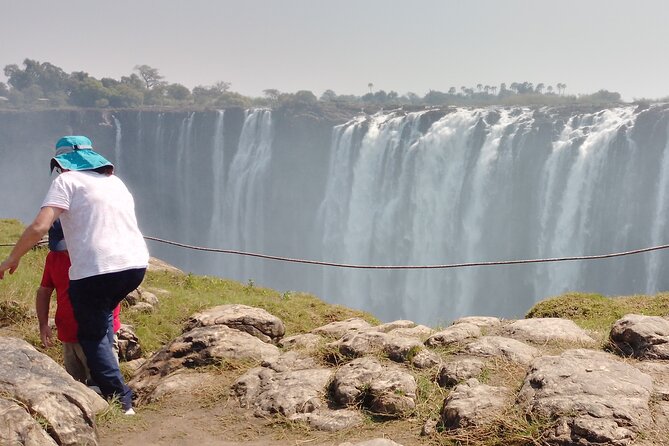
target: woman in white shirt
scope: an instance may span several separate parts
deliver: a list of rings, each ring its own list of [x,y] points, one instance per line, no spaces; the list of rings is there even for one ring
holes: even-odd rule
[[[69,272],[70,282],[69,293],[78,327],[78,337],[85,354],[93,378],[105,397],[118,396],[125,412],[132,415],[132,392],[125,383],[118,367],[107,333],[111,328],[112,311],[127,294],[139,286],[144,276],[148,263],[149,254],[136,220],[133,197],[120,179],[113,174],[113,165],[93,150],[91,141],[85,136],[65,136],[56,143],[56,155],[51,161],[51,168],[62,172],[53,181],[37,217],[26,229],[7,258],[0,266],[0,280],[6,272],[13,273],[19,265],[21,257],[39,241],[56,219],[60,218],[72,265]]]

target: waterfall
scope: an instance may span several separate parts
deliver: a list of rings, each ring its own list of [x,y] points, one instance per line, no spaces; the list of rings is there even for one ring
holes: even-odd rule
[[[224,206],[224,187],[226,178],[225,157],[224,120],[224,110],[219,110],[217,113],[212,144],[212,192],[211,215],[209,227],[209,235],[207,239],[209,246],[223,246],[225,242],[224,234],[226,229],[222,223],[225,221]],[[219,269],[224,267],[224,260],[220,256],[217,263]]]
[[[269,190],[267,182],[268,171],[272,154],[271,150],[273,134],[272,115],[269,110],[255,109],[246,113],[237,151],[231,163],[223,197],[223,218],[228,248],[234,249],[259,252],[264,251],[266,217],[264,213],[264,205],[267,201]],[[231,264],[229,271],[233,277],[263,282],[263,267],[260,263],[253,269],[254,262],[245,258],[236,258]]]
[[[652,220],[651,233],[652,244],[655,246],[669,243],[669,241],[665,235],[667,232],[667,214],[669,214],[669,196],[668,192],[669,184],[669,137],[662,154],[661,168],[658,185],[658,192],[655,207],[655,212]],[[648,274],[646,290],[647,293],[655,293],[659,291],[658,282],[658,278],[662,264],[667,264],[661,260],[667,260],[667,253],[659,252],[651,252],[648,258]],[[669,133],[669,127],[666,132]]]
[[[100,122],[99,116],[62,115],[50,120],[80,133],[94,135],[94,146],[109,149],[119,172],[134,195],[138,217],[144,233],[189,244],[335,262],[380,265],[424,265],[603,254],[669,243],[669,104],[649,106],[532,108],[510,107],[456,108],[414,111],[385,111],[333,123],[330,116],[290,111],[234,108],[218,111],[114,111],[112,126],[86,128],[88,122]],[[309,291],[329,302],[366,310],[383,320],[408,319],[427,324],[444,324],[464,315],[522,316],[536,301],[568,291],[621,295],[669,290],[669,251],[604,260],[452,269],[358,270],[302,265],[196,251],[150,243],[151,253],[187,271],[224,277],[283,290]],[[49,177],[43,174],[48,157],[40,148],[53,145],[53,128],[35,130],[19,122],[41,122],[29,115],[17,120],[14,113],[0,116],[0,132],[19,145],[0,148],[0,184],[0,217],[32,219],[48,187]],[[27,180],[37,188],[15,188]]]
[[[121,158],[122,136],[122,130],[121,123],[116,116],[112,115],[114,123],[115,131],[115,141],[114,148],[115,160],[115,164],[114,169],[117,174],[122,171],[121,166]]]
[[[573,116],[560,129],[561,121],[553,128],[541,130],[536,111],[527,109],[462,109],[449,113],[432,124],[423,134],[415,129],[425,111],[405,115],[381,114],[365,119],[356,119],[335,129],[327,187],[319,213],[322,230],[323,257],[337,261],[370,264],[431,264],[596,254],[627,249],[632,238],[623,235],[634,227],[646,231],[654,224],[658,244],[666,212],[666,184],[661,182],[655,215],[629,216],[616,194],[644,197],[644,192],[637,189],[628,164],[620,169],[630,194],[617,184],[611,160],[620,155],[632,160],[635,146],[626,131],[634,126],[634,108],[626,107]],[[421,320],[444,321],[467,314],[517,315],[518,299],[522,305],[569,290],[602,290],[623,288],[620,277],[609,278],[607,286],[594,286],[587,273],[599,269],[574,262],[533,267],[503,267],[450,271],[370,272],[325,270],[323,294],[348,305],[363,305],[385,320],[413,313]],[[615,219],[600,230],[597,225],[608,219]],[[621,262],[634,265],[638,258]],[[658,275],[656,268],[647,274]]]

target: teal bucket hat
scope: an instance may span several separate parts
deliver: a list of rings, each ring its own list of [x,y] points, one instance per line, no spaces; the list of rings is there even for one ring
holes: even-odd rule
[[[55,167],[59,167],[62,169],[79,171],[96,169],[105,166],[111,166],[113,169],[113,164],[101,155],[92,150],[92,143],[90,139],[84,136],[66,136],[59,139],[56,144],[56,156],[51,159],[50,167],[52,172]]]

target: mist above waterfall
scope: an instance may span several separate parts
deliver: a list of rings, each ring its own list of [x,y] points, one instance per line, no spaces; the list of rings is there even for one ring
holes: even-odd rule
[[[383,112],[338,123],[311,116],[294,116],[262,109],[206,112],[115,111],[110,129],[100,129],[81,117],[73,122],[64,117],[59,132],[90,134],[97,149],[115,161],[118,171],[135,195],[139,220],[145,234],[191,244],[334,262],[385,265],[421,265],[599,254],[667,243],[667,187],[669,183],[668,112],[660,105],[645,110],[623,107],[598,110],[495,108]],[[669,288],[664,272],[669,260],[664,252],[597,261],[438,270],[352,270],[294,264],[185,250],[151,242],[151,253],[188,271],[225,277],[284,290],[311,291],[325,300],[367,310],[385,320],[403,318],[429,324],[444,323],[463,315],[521,316],[535,301],[570,290],[614,295],[653,292]],[[24,146],[21,153],[3,153],[13,163],[0,165],[1,217],[33,218],[48,184],[47,168],[51,145],[58,135],[55,129],[38,137],[44,147]],[[32,182],[40,187],[8,195],[7,186]],[[5,128],[7,119],[0,117],[0,128]]]

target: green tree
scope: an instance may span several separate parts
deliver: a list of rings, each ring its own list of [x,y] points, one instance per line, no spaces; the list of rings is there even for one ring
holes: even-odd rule
[[[186,87],[180,84],[174,83],[176,84],[171,84],[167,86],[167,96],[177,101],[182,102],[190,99],[191,95],[190,90]]]
[[[129,76],[125,76],[121,77],[121,84],[127,85],[132,88],[138,91],[141,91],[146,89],[144,82],[137,74],[133,73]]]
[[[163,79],[165,78],[159,74],[159,69],[151,67],[147,65],[138,65],[133,68],[138,72],[138,73],[141,78],[144,82],[147,89],[151,89],[157,86],[164,84]]]
[[[306,90],[299,90],[294,95],[295,100],[297,103],[306,105],[315,104],[318,100],[316,96],[310,91]]]
[[[220,93],[224,93],[230,90],[231,84],[230,82],[222,81],[218,81],[213,85],[213,89],[214,89]]]
[[[71,84],[70,101],[72,105],[84,107],[95,107],[98,100],[103,99],[108,99],[110,91],[104,87],[101,81],[87,75],[81,81],[78,76],[71,80]]]
[[[320,98],[321,101],[330,102],[334,101],[337,99],[337,95],[333,90],[329,89],[324,91]]]
[[[127,84],[124,83],[120,83],[110,89],[109,102],[110,106],[118,108],[129,108],[138,107],[143,104],[144,97],[143,92],[138,90]]]

